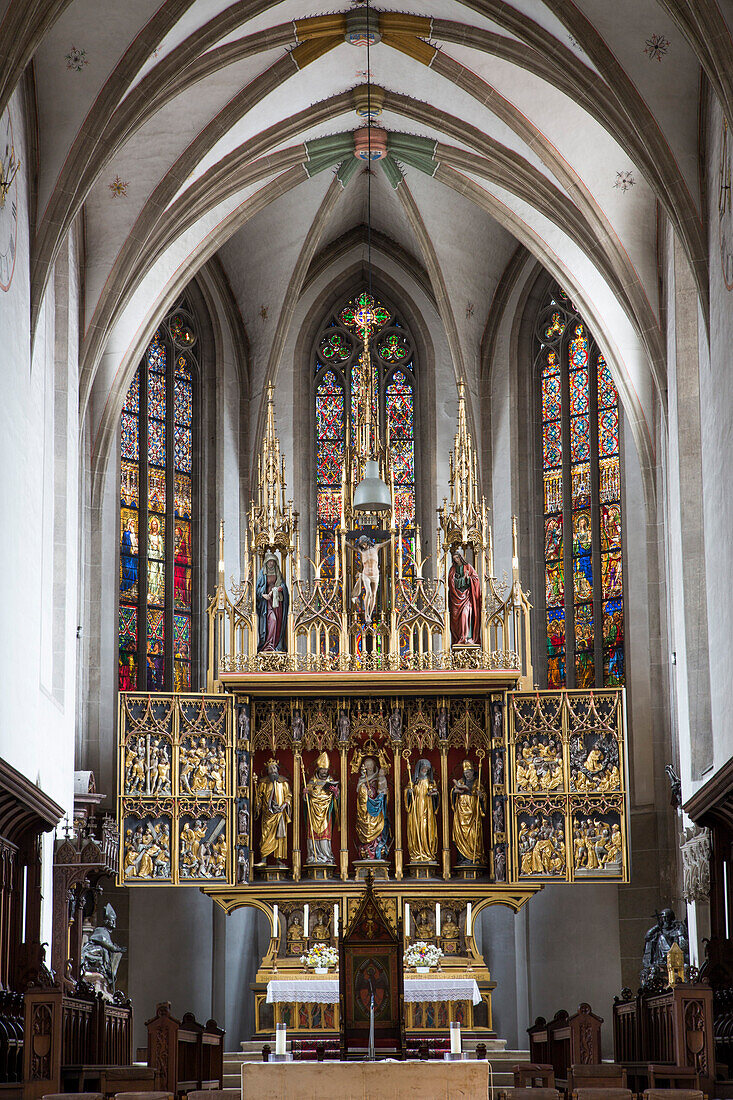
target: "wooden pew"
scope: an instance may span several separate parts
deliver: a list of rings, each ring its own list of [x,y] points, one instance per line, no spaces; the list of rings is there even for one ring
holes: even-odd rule
[[[186,1013],[180,1021],[171,1015],[169,1001],[157,1004],[155,1016],[146,1022],[148,1037],[148,1066],[161,1072],[161,1088],[177,1097],[190,1091],[221,1089],[223,1085],[223,1030],[218,1027],[215,1021],[209,1020],[205,1026],[198,1023],[192,1013]]]

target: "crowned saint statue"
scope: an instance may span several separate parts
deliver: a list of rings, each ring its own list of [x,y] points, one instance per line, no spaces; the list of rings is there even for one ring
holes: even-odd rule
[[[407,837],[410,862],[434,862],[438,846],[437,817],[439,793],[434,777],[432,764],[426,759],[419,759],[415,766],[413,776],[404,792],[405,804],[407,812]]]
[[[452,837],[461,856],[458,866],[483,866],[485,862],[482,818],[486,815],[487,801],[486,788],[476,774],[470,761],[466,759],[462,763],[462,775],[458,778],[454,778],[451,794],[451,802],[454,814],[453,818]]]
[[[256,865],[261,867],[266,864],[268,856],[273,856],[277,863],[283,863],[287,855],[287,824],[292,818],[292,796],[290,782],[279,774],[279,763],[272,757],[266,764],[266,773],[257,781],[255,797],[255,814],[261,818],[260,862]]]
[[[388,811],[388,785],[384,769],[380,769],[374,757],[366,756],[361,764],[357,788],[357,805],[356,828],[360,843],[360,858],[364,860],[382,860],[387,858],[390,838],[390,825]]]
[[[329,775],[329,756],[325,751],[317,757],[314,774],[308,781],[303,794],[306,813],[307,864],[333,864],[332,835],[333,819],[337,810],[339,799],[339,783]]]
[[[479,645],[481,640],[481,615],[482,599],[480,578],[473,567],[466,560],[461,550],[459,546],[452,551],[452,562],[448,577],[448,597],[450,620],[451,639],[453,644],[466,645]]]
[[[258,652],[287,652],[287,621],[289,605],[289,593],[277,557],[270,552],[265,558],[256,582],[256,607],[258,619]]]

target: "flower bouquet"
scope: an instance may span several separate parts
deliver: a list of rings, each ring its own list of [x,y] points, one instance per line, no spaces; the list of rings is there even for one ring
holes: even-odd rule
[[[312,946],[306,955],[300,956],[300,961],[313,970],[318,974],[323,974],[327,973],[329,968],[338,965],[339,958],[337,949],[329,945],[318,943]]]
[[[415,967],[417,973],[428,973],[431,967],[437,966],[444,953],[441,948],[433,944],[419,940],[409,945],[404,955],[404,962],[407,967]]]

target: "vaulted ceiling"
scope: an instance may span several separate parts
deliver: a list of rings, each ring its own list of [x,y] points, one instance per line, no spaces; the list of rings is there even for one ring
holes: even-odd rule
[[[197,270],[216,255],[231,273],[253,357],[266,376],[274,374],[297,299],[313,264],[345,264],[360,245],[370,182],[374,231],[381,246],[428,283],[446,332],[456,372],[476,373],[484,330],[497,288],[520,246],[536,256],[571,292],[592,322],[613,366],[638,439],[650,436],[654,389],[665,406],[665,352],[660,322],[657,262],[658,209],[664,209],[695,272],[703,318],[707,310],[706,197],[700,174],[701,78],[706,79],[733,119],[733,5],[707,0],[413,0],[374,7],[369,65],[390,156],[367,177],[353,156],[353,131],[361,127],[367,48],[346,41],[366,6],[258,0],[5,0],[0,28],[0,109],[31,64],[37,121],[37,188],[31,256],[32,321],[36,323],[50,271],[64,236],[83,209],[85,230],[85,323],[81,351],[81,400],[98,446],[116,424],[123,388],[155,321]],[[256,323],[264,306],[271,323]]]

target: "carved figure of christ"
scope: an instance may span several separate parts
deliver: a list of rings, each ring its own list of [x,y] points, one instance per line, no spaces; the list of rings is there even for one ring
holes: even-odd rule
[[[367,621],[371,620],[375,609],[379,584],[379,564],[378,553],[389,541],[388,539],[376,544],[367,536],[362,534],[356,539],[355,548],[360,555],[361,563],[361,571],[358,576],[352,592],[352,602],[356,603],[363,590],[364,602],[364,613]]]

